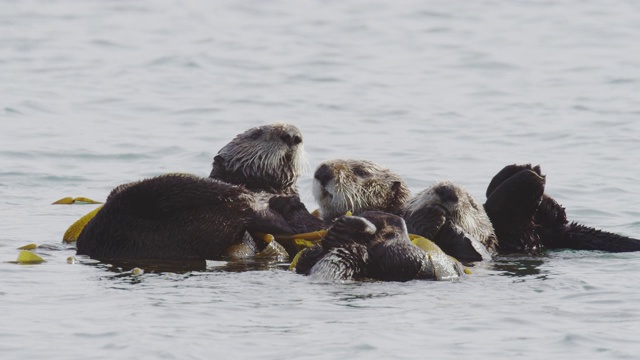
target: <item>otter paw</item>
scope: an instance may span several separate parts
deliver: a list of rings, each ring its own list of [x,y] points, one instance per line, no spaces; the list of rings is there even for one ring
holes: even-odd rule
[[[295,195],[290,195],[286,196],[275,196],[269,199],[269,208],[284,215],[290,214],[302,210],[306,210],[305,205],[301,201],[299,197]]]

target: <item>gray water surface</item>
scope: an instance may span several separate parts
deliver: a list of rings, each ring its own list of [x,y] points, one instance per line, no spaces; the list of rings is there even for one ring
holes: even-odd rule
[[[66,228],[95,205],[53,206],[49,203],[66,196],[85,196],[103,201],[115,185],[169,172],[185,172],[207,177],[214,154],[237,134],[253,126],[280,121],[295,123],[304,133],[310,171],[297,184],[309,209],[315,207],[310,189],[312,169],[322,160],[342,157],[370,159],[403,175],[415,193],[439,179],[449,179],[464,186],[481,201],[491,177],[507,163],[540,163],[547,176],[547,192],[567,207],[570,219],[629,236],[640,238],[640,3],[633,1],[484,1],[366,2],[298,1],[0,1],[0,304],[2,311],[0,354],[1,359],[226,358],[458,358],[597,358],[632,359],[640,357],[639,254],[558,251],[541,257],[507,258],[474,268],[473,274],[455,282],[359,283],[323,284],[284,270],[285,264],[227,264],[215,262],[202,272],[129,274],[100,264],[67,264],[76,251],[60,242]],[[36,251],[48,261],[39,265],[16,265],[17,248],[30,242],[47,246]]]

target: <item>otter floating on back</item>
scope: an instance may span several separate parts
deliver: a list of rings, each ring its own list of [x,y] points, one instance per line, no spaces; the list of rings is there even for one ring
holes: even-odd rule
[[[490,258],[494,252],[496,240],[491,223],[483,209],[470,194],[460,187],[450,182],[437,183],[412,198],[407,186],[400,176],[389,169],[369,161],[348,159],[335,159],[321,163],[314,174],[313,191],[322,217],[326,223],[349,210],[356,215],[368,210],[383,211],[404,217],[410,232],[429,238],[450,255],[464,261],[477,261]]]
[[[416,246],[410,241],[404,221],[401,217],[378,211],[367,211],[358,216],[342,216],[336,219],[319,245],[303,251],[296,265],[296,273],[309,275],[315,279],[323,281],[350,280],[367,278],[388,281],[406,281],[418,279],[437,280],[445,280],[459,278],[464,272],[462,265],[437,248],[428,252]]]
[[[496,251],[497,239],[491,222],[483,207],[477,203],[470,193],[460,186],[448,181],[440,181],[422,191],[405,203],[403,215],[408,227],[409,232],[423,236],[433,241],[448,254],[462,261],[473,261],[490,260]]]

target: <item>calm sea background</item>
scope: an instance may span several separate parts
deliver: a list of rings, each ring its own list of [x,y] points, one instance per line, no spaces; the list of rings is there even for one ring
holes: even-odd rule
[[[547,176],[547,192],[566,206],[570,219],[640,239],[640,2],[634,1],[244,1],[2,1],[0,8],[0,359],[148,359],[417,358],[640,359],[640,254],[558,251],[536,258],[507,258],[473,269],[474,274],[456,282],[361,283],[323,284],[283,270],[281,265],[212,263],[208,272],[148,273],[138,276],[109,270],[105,265],[67,264],[75,249],[61,245],[63,231],[94,205],[52,206],[53,201],[66,196],[85,196],[103,201],[115,185],[169,172],[187,172],[207,177],[214,154],[235,135],[251,127],[278,121],[292,122],[302,130],[311,170],[298,182],[305,204],[314,209],[310,188],[312,170],[322,159],[361,158],[384,164],[404,176],[415,193],[439,179],[450,179],[469,189],[481,202],[491,177],[507,163],[540,163]],[[48,261],[39,265],[16,265],[17,247],[30,243],[44,245],[36,251]]]

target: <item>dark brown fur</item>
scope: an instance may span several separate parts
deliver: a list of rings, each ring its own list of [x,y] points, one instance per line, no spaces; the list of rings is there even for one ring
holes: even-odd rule
[[[252,230],[264,232],[287,233],[295,232],[287,224],[280,214],[269,207],[269,199],[275,195],[296,196],[296,181],[302,168],[303,150],[301,133],[295,126],[287,124],[274,124],[250,129],[235,138],[221,150],[215,158],[210,177],[216,179],[205,179],[183,175],[167,175],[120,186],[112,191],[104,206],[87,225],[77,240],[78,253],[101,259],[219,259],[230,245],[247,243],[246,249],[257,249],[247,231]]]
[[[485,208],[495,228],[499,243],[499,252],[504,253],[535,253],[548,249],[600,250],[610,252],[619,252],[640,251],[640,240],[600,230],[573,222],[568,221],[565,209],[552,198],[544,193],[545,178],[539,166],[532,166],[531,164],[519,165],[507,165],[494,177],[488,187]]]
[[[449,273],[456,277],[462,274],[456,263],[441,252],[443,258],[432,257],[425,251],[412,244],[409,238],[404,221],[401,217],[378,211],[367,211],[358,216],[342,216],[337,218],[320,244],[303,252],[295,268],[298,273],[310,275],[316,279],[325,281],[369,278],[386,281],[405,281],[417,279],[440,279],[437,267],[450,267]]]

